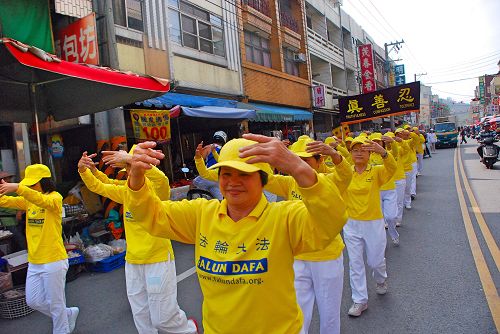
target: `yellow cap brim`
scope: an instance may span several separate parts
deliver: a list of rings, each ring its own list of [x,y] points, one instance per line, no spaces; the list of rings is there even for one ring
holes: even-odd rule
[[[267,173],[269,173],[269,172],[263,169],[258,167],[258,165],[250,164],[240,161],[223,161],[225,162],[220,162],[213,165],[208,168],[209,169],[214,169],[222,167],[228,167],[236,169],[243,172],[250,173],[256,172],[260,170],[262,170]]]
[[[19,183],[22,185],[28,186],[32,186],[39,182],[42,179],[40,178],[25,178]]]
[[[306,158],[313,157],[314,155],[308,152],[293,152],[297,155],[302,158]]]

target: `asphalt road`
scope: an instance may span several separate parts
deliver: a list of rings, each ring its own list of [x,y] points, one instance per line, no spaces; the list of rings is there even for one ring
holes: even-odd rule
[[[369,279],[369,307],[360,318],[349,318],[347,311],[351,303],[348,273],[348,259],[345,251],[345,274],[341,321],[341,333],[498,333],[483,288],[468,240],[455,185],[454,170],[454,149],[442,149],[430,159],[425,159],[423,175],[418,178],[417,197],[411,210],[405,210],[403,226],[399,229],[401,236],[401,245],[398,249],[388,243],[386,255],[387,259],[389,292],[384,296],[375,295],[373,280]],[[124,272],[123,268],[105,274],[83,273],[76,281],[66,283],[67,305],[80,307],[80,315],[75,333],[83,334],[98,333],[121,334],[136,333],[125,291]],[[487,170],[479,163],[474,144],[470,143],[461,147],[461,157],[471,187],[495,244],[500,240],[500,208],[498,201],[500,182],[500,163],[492,170]],[[192,246],[174,243],[177,271],[180,280],[178,284],[178,301],[188,315],[201,321],[201,305],[203,300],[196,275],[191,273],[194,265]],[[36,312],[28,316],[14,320],[0,320],[0,333],[31,334],[50,334],[51,324],[48,318]],[[472,210],[469,208],[480,251],[484,256],[487,270],[491,273],[497,300],[500,275],[494,259]],[[316,311],[309,333],[314,334],[319,333],[319,319]],[[466,195],[467,204],[471,205]]]

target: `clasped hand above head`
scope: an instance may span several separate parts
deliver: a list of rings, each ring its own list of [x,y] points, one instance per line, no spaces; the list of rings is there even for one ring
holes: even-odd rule
[[[386,154],[386,150],[383,147],[371,140],[366,140],[366,141],[361,147],[362,150],[372,152],[377,153],[381,155],[385,155]]]
[[[292,176],[297,182],[300,187],[309,187],[313,185],[317,182],[317,178],[316,174],[312,168],[298,156],[286,148],[285,144],[275,137],[270,137],[254,134],[244,134],[243,138],[258,142],[255,144],[241,148],[239,156],[242,158],[252,157],[245,162],[250,163],[257,163],[264,162],[283,172]]]
[[[338,142],[333,142],[329,144],[325,144],[324,142],[320,141],[313,141],[315,142],[307,143],[306,151],[314,155],[322,155],[329,156],[331,157],[334,164],[338,164],[342,161],[342,157],[341,156],[335,148],[338,146]]]
[[[84,173],[87,168],[89,169],[93,172],[96,168],[96,164],[92,159],[98,155],[94,153],[90,155],[89,156],[87,151],[84,151],[78,163],[78,169],[80,173]]]
[[[155,150],[156,143],[151,141],[141,143],[137,144],[133,155],[130,160],[130,167],[128,181],[129,187],[133,190],[139,190],[144,183],[144,175],[146,171],[152,168],[152,166],[157,166],[164,157],[164,154],[159,150]]]

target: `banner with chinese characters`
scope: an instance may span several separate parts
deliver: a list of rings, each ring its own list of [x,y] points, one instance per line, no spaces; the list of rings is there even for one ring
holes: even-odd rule
[[[344,124],[340,126],[335,128],[332,130],[332,134],[337,137],[343,139],[348,136],[350,132],[351,132],[349,126],[346,124]]]
[[[139,140],[166,141],[170,140],[171,135],[169,110],[146,110],[132,109],[130,112],[134,135],[135,138]]]
[[[374,71],[375,71],[374,67],[372,45],[367,43],[366,45],[362,45],[358,46],[358,52],[360,64],[362,81],[362,93],[368,93],[372,92],[376,90],[375,76]]]
[[[324,107],[325,105],[325,87],[321,85],[317,85],[319,86],[313,86],[313,106],[316,107]]]
[[[340,117],[341,123],[346,124],[357,123],[372,119],[413,112],[419,112],[420,106],[420,82],[414,82],[407,84],[393,87],[365,94],[343,97],[339,98]]]
[[[95,12],[69,25],[60,31],[57,43],[57,47],[60,51],[61,59],[71,62],[99,65],[98,47],[95,16]]]
[[[486,77],[483,76],[479,77],[479,93],[480,103],[483,104],[485,103],[485,78]]]

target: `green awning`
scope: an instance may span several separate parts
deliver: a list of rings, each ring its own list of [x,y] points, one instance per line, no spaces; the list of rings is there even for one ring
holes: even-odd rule
[[[238,103],[238,108],[247,109],[251,109],[256,110],[257,114],[256,118],[248,120],[255,122],[288,122],[305,121],[312,120],[313,116],[312,113],[306,110],[302,109],[286,107],[265,104],[255,103]]]

